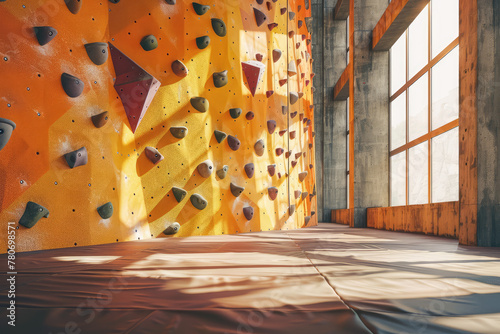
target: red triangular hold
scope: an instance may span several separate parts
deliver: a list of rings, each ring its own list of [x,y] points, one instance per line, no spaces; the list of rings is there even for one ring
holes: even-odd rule
[[[263,63],[256,61],[247,61],[242,63],[242,69],[247,81],[248,86],[253,96],[255,96],[255,91],[256,93],[258,83],[260,82],[262,77],[265,70],[265,66]]]

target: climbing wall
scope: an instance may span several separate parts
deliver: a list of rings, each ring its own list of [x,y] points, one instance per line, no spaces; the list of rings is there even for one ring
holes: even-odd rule
[[[19,1],[0,1],[1,26],[4,33],[0,35],[0,182],[0,228],[6,231],[9,221],[17,228],[16,251],[24,251],[97,244],[142,239],[224,234],[299,228],[317,224],[315,190],[312,67],[310,36],[306,24],[310,19],[309,0],[285,1],[211,0],[198,3],[170,0],[119,1],[73,0]],[[0,240],[1,252],[8,250],[5,238]]]

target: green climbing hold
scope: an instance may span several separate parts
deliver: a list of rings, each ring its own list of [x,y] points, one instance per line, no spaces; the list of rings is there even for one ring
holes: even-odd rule
[[[210,6],[204,5],[198,4],[200,3],[192,2],[193,8],[196,13],[196,14],[200,15],[200,16],[205,14],[210,8]]]
[[[177,202],[181,202],[185,197],[187,195],[187,191],[181,188],[176,187],[172,187],[172,192],[174,196],[177,201]]]
[[[145,51],[150,51],[156,49],[158,46],[158,42],[155,36],[153,35],[147,35],[142,39],[140,43],[142,47]]]
[[[218,36],[222,37],[226,36],[226,34],[227,32],[225,23],[220,19],[214,18],[211,19],[212,25],[212,27],[214,31]]]
[[[19,224],[27,228],[31,228],[42,218],[48,218],[49,214],[48,210],[42,206],[36,203],[29,201],[26,206],[25,211],[19,222]]]
[[[209,36],[203,36],[196,38],[196,42],[197,46],[199,49],[203,49],[207,47],[210,43],[210,39]]]
[[[190,101],[191,105],[198,111],[203,113],[207,112],[209,108],[209,104],[208,100],[202,97],[194,97],[190,99]]]
[[[193,194],[190,198],[192,205],[199,210],[202,210],[206,208],[208,204],[208,203],[201,195],[197,194]]]
[[[214,85],[216,88],[220,88],[226,85],[228,82],[227,74],[228,72],[229,71],[225,70],[221,72],[215,72],[213,75],[213,79]]]
[[[176,222],[174,222],[166,227],[166,228],[163,232],[163,234],[168,235],[172,235],[177,233],[180,229],[180,224]]]
[[[231,117],[234,119],[238,118],[241,114],[242,113],[242,109],[240,108],[231,108],[229,111]]]
[[[97,65],[101,65],[105,63],[108,57],[108,47],[107,43],[95,42],[91,43],[85,44],[86,51],[89,57],[93,63]]]
[[[216,175],[220,178],[218,179],[224,179],[227,175],[227,174],[229,167],[226,165],[224,165],[223,168],[220,169],[216,171]]]
[[[182,127],[171,127],[170,130],[171,133],[175,138],[180,139],[181,139],[187,136],[188,130],[186,127]]]
[[[218,143],[221,143],[227,136],[227,134],[223,132],[218,130],[214,130],[214,134],[216,139]]]
[[[104,219],[109,219],[113,214],[113,210],[114,212],[113,206],[111,202],[109,202],[97,208],[97,211],[100,216]]]

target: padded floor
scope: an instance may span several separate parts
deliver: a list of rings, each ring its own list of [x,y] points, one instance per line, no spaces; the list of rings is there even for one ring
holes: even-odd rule
[[[0,285],[0,333],[269,333],[500,333],[500,249],[484,249],[458,246],[456,241],[433,237],[365,229],[351,229],[342,225],[321,224],[317,227],[298,230],[219,236],[161,239],[25,253],[18,254],[16,290],[16,326],[14,331],[6,322],[7,290],[6,274],[2,274]],[[0,256],[1,263],[7,262],[5,254]]]

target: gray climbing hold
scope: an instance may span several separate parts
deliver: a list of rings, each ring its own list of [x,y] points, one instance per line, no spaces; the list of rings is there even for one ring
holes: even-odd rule
[[[244,166],[244,168],[245,172],[248,178],[252,178],[254,174],[254,165],[253,163],[249,163]]]
[[[193,8],[196,13],[196,14],[200,15],[200,16],[205,14],[210,8],[210,6],[204,5],[198,4],[200,3],[193,2],[192,4]]]
[[[67,7],[72,14],[76,14],[80,11],[82,4],[82,0],[64,0],[66,4]]]
[[[282,114],[285,115],[286,115],[288,111],[288,107],[286,106],[282,106]]]
[[[271,120],[267,121],[267,126],[269,134],[273,134],[277,126],[277,124],[275,120]]]
[[[206,160],[204,161],[198,165],[197,170],[200,175],[205,178],[207,178],[212,174],[213,170],[213,165],[212,161],[208,160]]]
[[[218,143],[221,143],[227,136],[227,134],[223,132],[218,130],[214,130],[214,134],[216,139]]]
[[[271,177],[274,176],[276,169],[276,164],[271,164],[273,165],[268,165],[267,168],[268,172]]]
[[[107,43],[96,42],[92,43],[85,44],[85,46],[87,54],[93,63],[97,65],[101,65],[105,63],[107,61],[108,55],[108,47]]]
[[[84,87],[84,83],[79,79],[78,78],[67,73],[63,73],[61,76],[61,82],[64,90],[69,97],[75,98],[79,96],[80,96],[83,91]]]
[[[203,36],[196,38],[196,42],[197,46],[199,49],[203,49],[207,47],[210,43],[210,39],[209,36]]]
[[[251,220],[253,217],[254,213],[254,209],[252,207],[248,206],[243,208],[243,213],[245,217],[247,220]]]
[[[185,197],[187,195],[187,191],[181,188],[176,187],[172,187],[172,192],[177,202],[181,202]]]
[[[272,52],[273,60],[273,62],[277,62],[281,57],[282,55],[282,51],[278,49],[274,49]]]
[[[0,150],[2,150],[6,145],[10,139],[13,131],[16,127],[16,124],[12,121],[4,118],[0,118]]]
[[[191,105],[198,111],[204,113],[208,111],[209,107],[209,101],[206,99],[202,97],[194,97],[190,99],[190,101]]]
[[[238,118],[241,114],[242,113],[242,109],[240,108],[231,108],[229,111],[231,117],[234,119]]]
[[[156,164],[164,159],[163,155],[155,148],[149,146],[145,148],[145,154],[148,159],[154,164]]]
[[[101,218],[105,219],[109,219],[113,214],[114,208],[113,209],[113,204],[110,202],[107,203],[97,208],[97,211]]]
[[[234,151],[238,150],[240,148],[240,144],[241,144],[239,140],[235,137],[231,135],[229,135],[227,139],[227,142],[230,148]]]
[[[263,4],[263,0],[256,0],[256,1],[259,5]]]
[[[262,156],[264,154],[265,150],[265,144],[263,140],[261,139],[260,139],[255,143],[254,148],[255,152],[258,156]]]
[[[24,213],[19,222],[19,224],[27,228],[31,228],[42,218],[49,218],[49,211],[44,207],[36,203],[29,201],[26,206]]]
[[[277,197],[278,193],[278,188],[274,187],[269,187],[268,190],[268,194],[270,199],[274,201]]]
[[[291,92],[289,93],[290,99],[290,104],[294,104],[298,101],[299,97],[297,93],[295,92]]]
[[[171,5],[175,5],[176,4],[176,0],[165,0],[166,3]]]
[[[164,235],[173,235],[177,233],[180,229],[180,224],[176,222],[174,222],[166,227],[166,228],[163,232]]]
[[[120,0],[110,0],[108,1],[115,4],[120,2]]]
[[[87,150],[85,147],[83,147],[79,149],[69,153],[65,154],[64,157],[69,167],[72,169],[76,167],[86,165],[88,161],[88,157]]]
[[[303,180],[307,177],[308,173],[309,172],[306,171],[302,172],[298,174],[299,180],[300,182],[305,181]]]
[[[311,211],[311,216],[313,216],[317,213],[315,211]]]
[[[171,67],[174,74],[180,77],[185,77],[187,76],[189,72],[186,66],[179,60],[176,60],[172,63]]]
[[[246,188],[238,186],[235,184],[234,183],[230,183],[230,188],[231,192],[235,197],[239,197],[244,190]]]
[[[191,194],[190,200],[193,206],[199,210],[202,210],[206,208],[208,204],[208,203],[201,195],[197,194],[193,194],[192,196]]]
[[[57,34],[58,33],[56,29],[50,26],[37,26],[39,27],[34,27],[34,29],[35,35],[40,45],[42,46],[50,42]]]
[[[290,216],[294,214],[293,213],[295,212],[295,205],[291,205],[289,208],[289,214]]]
[[[289,19],[292,20],[295,18],[295,12],[290,11],[289,14]]]
[[[226,36],[227,31],[226,30],[226,26],[224,22],[221,19],[213,18],[211,20],[213,30],[218,36],[222,37]]]
[[[96,128],[100,128],[104,126],[108,121],[109,118],[108,111],[106,111],[99,114],[92,116],[91,115],[91,120],[94,125]]]
[[[227,175],[227,174],[229,167],[226,165],[224,165],[223,168],[220,169],[216,171],[216,175],[220,178],[218,179],[224,179]]]
[[[158,46],[158,42],[155,36],[153,35],[147,35],[141,40],[140,44],[145,51],[150,51],[156,49]]]
[[[304,219],[305,224],[306,226],[309,222],[311,218],[311,216],[306,216]]]
[[[229,71],[225,70],[221,72],[217,72],[213,73],[213,81],[214,85],[216,88],[220,88],[226,85],[228,82],[227,74],[228,72]]]
[[[170,130],[171,133],[175,138],[180,139],[181,139],[187,136],[188,130],[186,127],[180,126],[182,127],[171,127]]]
[[[256,8],[252,8],[254,9],[254,14],[257,25],[257,26],[261,26],[266,20],[267,18],[265,14],[261,11]]]

